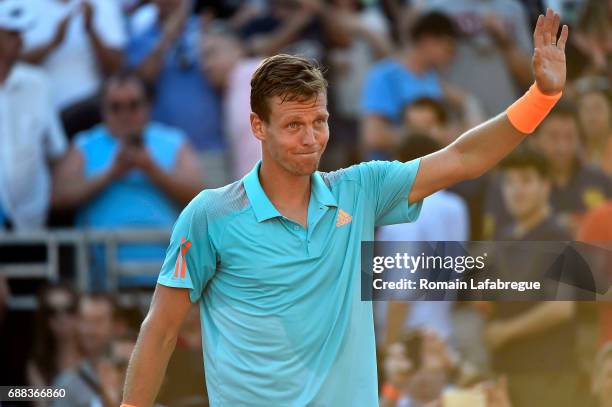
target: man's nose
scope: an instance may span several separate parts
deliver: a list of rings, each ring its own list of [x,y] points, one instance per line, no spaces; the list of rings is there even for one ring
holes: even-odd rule
[[[305,145],[310,145],[315,143],[316,141],[316,135],[313,126],[305,126],[304,133],[303,131],[302,138],[302,144]]]

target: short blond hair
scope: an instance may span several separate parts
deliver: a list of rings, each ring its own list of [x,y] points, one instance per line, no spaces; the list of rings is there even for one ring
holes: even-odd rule
[[[251,111],[255,113],[264,121],[269,121],[270,112],[269,99],[279,95],[283,101],[308,100],[319,95],[327,93],[327,82],[320,67],[316,62],[303,57],[285,54],[279,54],[265,59],[261,62],[252,76],[250,97]]]

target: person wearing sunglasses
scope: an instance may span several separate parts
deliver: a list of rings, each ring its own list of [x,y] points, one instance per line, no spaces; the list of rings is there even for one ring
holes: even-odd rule
[[[102,107],[103,123],[77,135],[65,159],[59,165],[54,177],[53,205],[57,208],[77,208],[77,225],[90,228],[169,228],[177,218],[180,209],[204,188],[198,159],[182,131],[149,120],[150,106],[146,85],[136,74],[125,72],[111,77],[105,85],[102,96]],[[152,261],[164,258],[165,248],[160,245],[119,245],[118,258],[120,262],[133,260]],[[95,249],[93,256],[92,286],[97,289],[106,285],[106,277],[103,253]],[[147,285],[146,279],[139,278],[136,285]]]
[[[81,353],[77,339],[77,324],[78,320],[76,315],[78,298],[77,294],[70,286],[59,284],[51,284],[42,288],[38,296],[38,308],[35,316],[34,341],[27,367],[28,385],[39,387],[49,386],[62,373],[75,367],[81,359]]]

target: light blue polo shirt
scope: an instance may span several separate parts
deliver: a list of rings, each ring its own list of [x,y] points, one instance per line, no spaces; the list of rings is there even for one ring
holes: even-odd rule
[[[368,162],[330,173],[315,172],[311,177],[311,191],[306,228],[282,216],[267,197],[259,181],[260,162],[243,179],[222,188],[202,191],[184,210],[174,227],[171,240],[158,282],[167,286],[188,288],[191,301],[200,301],[200,307],[207,389],[211,406],[290,406],[369,407],[378,405],[376,354],[371,302],[360,301],[360,259],[361,241],[374,241],[374,226],[414,221],[419,215],[421,202],[408,205],[408,195],[417,174],[419,159],[409,162]]]

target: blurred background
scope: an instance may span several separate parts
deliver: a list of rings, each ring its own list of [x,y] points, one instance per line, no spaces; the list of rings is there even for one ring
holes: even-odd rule
[[[612,249],[612,0],[0,0],[0,385],[60,386],[71,390],[65,400],[31,402],[36,405],[118,406],[127,363],[149,303],[171,228],[182,207],[203,188],[215,188],[243,177],[258,160],[261,151],[249,128],[250,77],[262,58],[281,52],[304,55],[319,61],[329,82],[330,140],[320,168],[325,172],[372,159],[411,160],[445,147],[464,131],[501,112],[531,86],[532,33],[537,16],[551,6],[571,28],[568,46],[568,85],[563,98],[536,133],[494,171],[428,197],[417,223],[384,227],[376,233],[381,240],[549,240],[579,240]],[[381,406],[407,407],[434,406],[612,406],[612,302],[446,302],[374,302]],[[157,403],[167,406],[206,406],[198,309],[194,308],[182,331]]]

